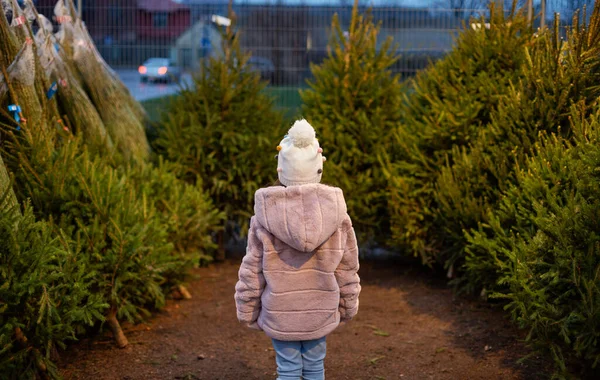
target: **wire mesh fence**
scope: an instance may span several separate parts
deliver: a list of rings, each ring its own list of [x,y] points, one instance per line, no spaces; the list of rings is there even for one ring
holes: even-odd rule
[[[82,0],[82,16],[99,50],[107,62],[120,73],[126,84],[139,99],[165,95],[175,91],[177,86],[161,84],[155,86],[139,82],[136,69],[149,58],[169,58],[173,64],[188,73],[196,72],[202,59],[219,54],[221,37],[216,26],[220,19],[213,16],[227,16],[228,1],[205,0]],[[311,76],[310,64],[320,64],[327,56],[327,46],[331,33],[331,21],[334,14],[338,14],[342,27],[348,29],[353,3],[341,0],[337,5],[287,5],[283,2],[271,5],[234,2],[233,9],[237,17],[242,47],[252,53],[251,67],[260,72],[262,77],[270,83],[268,88],[277,98],[277,104],[293,109],[298,107],[300,100],[298,90],[307,86],[307,81]],[[389,36],[393,37],[400,58],[391,70],[404,78],[411,76],[445,54],[452,48],[457,32],[470,17],[486,17],[488,10],[484,2],[478,2],[479,6],[471,9],[435,7],[418,8],[403,6],[373,7],[371,11],[374,20],[381,23],[380,41]],[[51,17],[56,0],[38,0],[37,7],[43,13]],[[368,7],[361,7],[361,12],[366,12]]]

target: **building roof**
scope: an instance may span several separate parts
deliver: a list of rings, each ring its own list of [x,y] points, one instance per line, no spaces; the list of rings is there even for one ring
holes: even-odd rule
[[[171,0],[138,0],[137,3],[139,9],[145,10],[149,12],[173,12],[179,10],[186,10],[190,8],[188,6]]]

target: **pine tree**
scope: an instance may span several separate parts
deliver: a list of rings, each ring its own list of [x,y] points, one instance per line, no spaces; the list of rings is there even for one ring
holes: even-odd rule
[[[342,188],[347,195],[348,212],[353,218],[357,232],[363,240],[375,237],[382,243],[389,234],[388,217],[385,191],[387,186],[378,156],[391,148],[389,135],[400,119],[400,105],[403,89],[398,76],[391,73],[391,67],[398,59],[391,38],[384,41],[378,40],[380,26],[375,24],[370,14],[364,15],[359,14],[358,1],[355,2],[347,35],[343,30],[337,15],[332,20],[332,36],[328,47],[329,55],[321,65],[311,67],[314,78],[309,81],[310,89],[302,92],[303,114],[315,128],[327,159],[322,181]]]
[[[36,221],[31,207],[26,204],[22,215],[10,209],[0,208],[0,300],[0,373],[7,378],[61,378],[52,360],[56,358],[56,348],[65,348],[65,343],[72,340],[88,326],[104,319],[102,314],[106,307],[99,294],[93,292],[94,277],[98,275],[89,265],[86,257],[82,256],[78,246],[62,232],[56,232],[51,223]]]
[[[42,219],[56,221],[57,226],[81,248],[81,254],[89,263],[88,270],[96,272],[92,285],[96,292],[109,307],[104,318],[112,329],[119,346],[127,346],[127,340],[121,330],[119,321],[126,319],[132,322],[138,321],[149,314],[149,309],[163,306],[165,297],[162,285],[167,282],[166,273],[179,273],[178,268],[182,268],[181,258],[172,254],[173,246],[167,241],[167,231],[155,207],[156,198],[151,200],[140,190],[140,185],[130,179],[121,165],[124,161],[115,155],[111,157],[93,155],[79,139],[67,133],[46,136],[40,139],[38,134],[29,133],[29,128],[24,128],[6,142],[7,160],[15,176],[15,187],[21,200],[30,199],[36,213]]]
[[[412,91],[407,94],[401,109],[402,118],[400,126],[392,136],[395,158],[387,158],[387,170],[390,187],[389,202],[393,236],[396,244],[404,248],[427,264],[441,263],[450,268],[461,252],[462,229],[472,227],[472,219],[446,222],[446,216],[436,211],[451,199],[463,197],[448,189],[445,200],[437,197],[439,176],[444,166],[450,166],[470,151],[470,145],[487,128],[500,101],[510,93],[512,84],[517,82],[523,75],[523,68],[526,62],[525,45],[531,39],[531,33],[521,13],[514,8],[511,14],[505,19],[503,12],[496,12],[492,5],[490,9],[491,16],[488,28],[467,28],[460,34],[455,48],[444,58],[431,67],[418,74],[411,84]],[[465,198],[462,210],[476,220],[485,212],[476,195],[475,199]],[[468,177],[463,184],[467,189],[485,179]],[[459,231],[459,240],[455,235],[455,231]]]
[[[540,34],[529,43],[526,49],[528,59],[523,78],[513,85],[494,111],[491,120],[468,147],[453,156],[453,163],[443,168],[437,182],[438,216],[455,248],[453,260],[458,260],[457,267],[462,266],[465,249],[469,250],[469,258],[464,268],[466,272],[460,282],[470,290],[493,289],[499,274],[498,260],[502,261],[504,256],[498,252],[482,251],[478,248],[470,248],[464,236],[464,230],[487,231],[489,211],[495,209],[502,198],[502,194],[514,181],[514,174],[534,147],[541,133],[559,133],[567,139],[571,133],[569,117],[571,105],[581,103],[583,112],[591,112],[591,106],[600,94],[597,84],[600,77],[600,8],[596,7],[592,15],[590,25],[579,24],[577,14],[564,42],[560,37],[558,17],[555,22],[554,29]],[[503,223],[509,231],[513,220]]]
[[[200,261],[204,263],[212,261],[216,248],[211,237],[218,231],[224,217],[223,213],[216,209],[211,198],[202,188],[201,184],[189,184],[177,178],[173,164],[165,161],[162,157],[158,157],[156,165],[135,166],[127,168],[125,172],[128,179],[136,184],[138,193],[144,195],[149,200],[154,202],[160,222],[167,234],[167,239],[174,247],[173,254],[177,259],[178,266],[173,268],[169,273],[165,273],[166,282],[162,287],[169,288],[172,284],[182,293],[186,293],[180,286],[185,280],[189,268],[197,266]]]
[[[506,308],[520,326],[529,330],[528,340],[536,348],[549,354],[555,364],[555,378],[593,378],[600,360],[600,351],[596,343],[600,335],[600,309],[597,305],[600,298],[598,283],[600,244],[600,177],[597,172],[600,165],[600,107],[596,104],[590,106],[581,101],[570,110],[572,139],[565,139],[559,134],[544,134],[532,149],[531,154],[516,171],[514,183],[504,192],[499,205],[490,217],[489,228],[485,233],[475,231],[469,238],[471,249],[488,252],[501,275],[499,281],[502,286],[491,296],[508,301]],[[480,255],[469,255],[466,260],[480,261]]]
[[[262,91],[267,84],[260,80],[260,75],[249,68],[247,64],[250,55],[241,51],[239,43],[239,32],[235,32],[235,16],[230,9],[231,25],[223,32],[222,47],[224,54],[223,58],[210,58],[208,62],[202,64],[201,72],[195,76],[193,86],[182,89],[179,95],[173,99],[165,113],[156,143],[158,150],[167,159],[176,164],[178,176],[191,183],[199,183],[212,197],[217,208],[225,213],[229,225],[241,226],[242,231],[246,229],[249,219],[253,212],[253,198],[255,190],[276,180],[276,161],[272,158],[276,153],[275,147],[282,134],[282,114],[274,108],[273,100]]]

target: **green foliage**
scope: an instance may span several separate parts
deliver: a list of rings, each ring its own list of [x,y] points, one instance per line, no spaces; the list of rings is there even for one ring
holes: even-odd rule
[[[23,214],[13,209],[0,209],[0,368],[2,375],[8,378],[35,378],[39,370],[55,378],[59,377],[52,362],[57,347],[64,348],[65,342],[71,340],[87,326],[103,320],[103,313],[107,306],[100,294],[96,294],[93,289],[97,273],[89,264],[86,257],[82,256],[81,247],[60,230],[56,234],[51,222],[36,221],[31,207],[26,204]]]
[[[488,127],[501,100],[511,92],[511,84],[521,79],[526,59],[525,45],[532,37],[521,14],[514,12],[507,18],[500,14],[495,14],[493,8],[489,28],[478,29],[468,28],[462,32],[453,51],[430,68],[418,74],[412,81],[412,91],[406,95],[401,110],[402,117],[401,124],[392,137],[396,156],[384,155],[390,187],[389,204],[394,242],[416,256],[420,256],[424,264],[443,263],[449,266],[456,260],[456,253],[461,251],[463,244],[462,229],[476,226],[485,210],[480,199],[485,199],[486,193],[475,193],[476,197],[465,199],[459,210],[453,210],[454,214],[437,211],[461,196],[456,189],[448,189],[445,198],[439,199],[436,194],[440,174],[444,166],[452,166],[454,162],[469,154],[470,146]],[[476,176],[461,179],[461,185],[468,189],[482,187],[480,182],[487,180]],[[456,213],[468,215],[468,218],[454,217]]]
[[[347,36],[344,32],[336,15],[332,22],[332,38],[329,45],[329,55],[321,65],[310,67],[315,78],[309,82],[310,89],[302,92],[303,114],[315,128],[328,160],[325,165],[323,182],[342,187],[346,194],[349,213],[354,219],[355,227],[363,239],[376,236],[382,238],[389,236],[386,190],[387,185],[378,156],[391,148],[390,132],[398,123],[401,113],[400,103],[403,89],[398,77],[392,74],[390,68],[399,59],[393,52],[392,40],[378,41],[379,26],[374,24],[371,15],[359,15],[356,1]]]
[[[76,139],[65,139],[56,150],[51,149],[54,143],[36,140],[29,146],[21,145],[15,156],[23,170],[16,172],[16,188],[21,189],[18,195],[25,199],[30,199],[36,212],[44,218],[53,218],[61,228],[82,245],[82,249],[96,272],[94,287],[107,303],[118,308],[120,317],[125,317],[131,321],[140,320],[141,314],[147,314],[145,307],[151,305],[158,307],[164,303],[164,295],[160,287],[165,282],[164,273],[180,264],[170,253],[173,247],[167,242],[167,231],[161,224],[155,208],[146,195],[138,190],[138,186],[123,173],[110,165],[105,157],[94,156]]]
[[[556,377],[591,376],[597,372],[600,313],[596,307],[599,299],[598,258],[599,237],[598,168],[600,164],[598,109],[600,62],[600,5],[596,5],[589,24],[580,24],[576,15],[564,41],[560,36],[557,18],[554,30],[531,34],[519,14],[508,18],[492,17],[490,29],[464,31],[454,52],[415,79],[413,93],[406,98],[404,123],[394,137],[399,150],[389,166],[390,182],[395,188],[389,198],[395,240],[423,258],[426,263],[439,262],[460,275],[456,283],[471,291],[481,290],[508,301],[507,309],[520,325],[531,330],[528,338],[534,346],[550,352],[556,364]]]
[[[136,322],[148,315],[150,309],[161,307],[172,287],[184,281],[188,269],[198,264],[199,259],[210,260],[211,236],[222,216],[214,208],[207,194],[198,187],[184,183],[172,174],[170,166],[159,161],[157,165],[129,165],[119,156],[107,156],[92,152],[79,139],[67,133],[46,133],[23,128],[16,135],[8,132],[9,139],[5,142],[6,163],[15,177],[15,188],[19,199],[30,201],[37,216],[48,222],[39,222],[32,227],[33,217],[23,222],[23,232],[19,226],[5,232],[16,234],[13,240],[1,238],[0,255],[14,261],[23,255],[22,261],[11,263],[9,269],[17,271],[5,285],[10,293],[0,293],[0,300],[8,302],[9,317],[13,318],[6,328],[10,330],[20,327],[29,343],[16,350],[14,334],[3,335],[0,347],[0,371],[8,371],[26,364],[33,373],[37,371],[52,375],[54,344],[63,347],[65,342],[85,332],[84,326],[108,321],[111,310],[116,310],[118,319]],[[12,312],[20,307],[25,312],[23,321]],[[28,272],[28,267],[39,268],[39,272]],[[13,222],[3,215],[5,226]],[[39,312],[30,305],[42,305]],[[27,207],[25,217],[33,212]],[[38,245],[46,247],[47,251],[41,250]],[[35,233],[42,235],[35,240]]]
[[[211,235],[219,230],[219,226],[223,218],[223,214],[214,208],[213,203],[208,194],[204,192],[199,184],[188,184],[178,179],[174,172],[173,163],[165,162],[160,156],[155,166],[150,165],[130,167],[127,171],[127,177],[137,185],[138,193],[153,201],[156,208],[160,224],[167,234],[167,240],[174,245],[174,254],[178,256],[180,268],[168,275],[169,281],[182,280],[188,268],[197,265],[200,259],[205,262],[211,261],[214,253],[215,246]]]
[[[211,58],[194,78],[194,83],[191,87],[183,88],[179,96],[173,98],[163,116],[162,126],[155,144],[159,152],[168,160],[174,162],[177,176],[191,183],[198,183],[210,194],[217,208],[224,212],[228,220],[246,228],[253,209],[253,195],[257,189],[276,179],[275,146],[281,134],[282,114],[274,108],[272,99],[264,93],[265,83],[261,82],[259,74],[251,70],[247,64],[249,55],[241,51],[239,44],[239,33],[233,34],[234,22],[223,35],[224,58]]]
[[[490,252],[503,273],[499,281],[503,286],[494,296],[508,300],[507,309],[520,326],[529,329],[528,339],[539,349],[550,353],[556,365],[556,376],[561,377],[589,377],[596,372],[600,356],[600,350],[596,343],[600,336],[600,277],[600,197],[600,174],[600,109],[596,105],[594,114],[589,118],[585,103],[582,102],[572,109],[572,142],[557,135],[544,136],[535,146],[531,156],[515,174],[515,183],[505,192],[498,208],[491,217],[490,228],[493,232],[493,238],[481,232],[474,232],[469,238],[471,246]]]
[[[580,103],[583,114],[589,113],[592,108],[586,106],[592,104],[600,94],[600,89],[597,85],[600,72],[600,25],[595,23],[598,16],[597,10],[592,17],[592,25],[579,25],[574,18],[574,25],[567,32],[567,41],[562,41],[559,35],[557,18],[554,31],[544,33],[533,39],[526,49],[527,59],[523,77],[500,102],[492,117],[492,121],[481,131],[476,140],[455,159],[453,165],[442,168],[437,187],[438,211],[444,226],[451,231],[460,248],[454,253],[462,259],[465,245],[469,251],[465,276],[461,280],[467,289],[482,288],[492,289],[499,275],[499,268],[494,261],[503,259],[502,254],[468,246],[462,231],[472,229],[484,232],[488,229],[488,211],[496,208],[503,196],[503,192],[515,181],[514,173],[532,150],[541,132],[559,133],[567,139],[570,135],[569,113],[571,105]],[[471,204],[477,204],[476,213],[468,209]],[[460,222],[463,229],[451,228]],[[505,224],[507,230],[512,224]]]

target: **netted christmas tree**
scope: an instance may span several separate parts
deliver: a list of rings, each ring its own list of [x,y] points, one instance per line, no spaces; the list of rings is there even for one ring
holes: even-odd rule
[[[26,0],[25,14],[31,14],[33,21],[37,23],[38,29],[35,38],[39,58],[46,77],[53,83],[53,87],[48,90],[48,97],[55,97],[61,112],[72,131],[77,134],[81,134],[89,145],[94,145],[109,152],[113,147],[113,143],[98,112],[82,87],[76,70],[70,63],[65,49],[56,48],[59,43],[53,31],[53,24],[37,11],[31,0]]]
[[[0,209],[5,208],[9,208],[13,209],[17,204],[17,200],[12,187],[12,181],[10,177],[9,173],[5,166],[0,154]]]
[[[302,92],[303,114],[314,126],[328,160],[324,167],[323,182],[341,187],[346,192],[349,213],[354,219],[355,227],[363,242],[376,236],[382,244],[388,235],[389,228],[386,195],[387,182],[382,170],[379,158],[380,154],[391,149],[390,133],[400,120],[403,89],[398,76],[391,72],[391,67],[398,59],[391,38],[382,41],[379,37],[380,26],[375,24],[370,14],[359,14],[358,1],[355,2],[349,27],[346,34],[336,14],[332,22],[332,36],[328,47],[329,55],[321,65],[310,67],[315,78],[309,81],[310,89]]]
[[[103,59],[97,50],[91,38],[83,21],[79,18],[71,0],[58,0],[54,12],[57,19],[61,20],[61,28],[57,37],[64,51],[70,66],[77,69],[79,81],[96,108],[113,143],[125,158],[139,162],[149,159],[150,149],[145,132],[145,127],[144,123],[145,115],[139,104],[132,99],[130,94]]]
[[[266,83],[260,80],[260,75],[248,66],[249,55],[241,50],[239,43],[239,32],[235,32],[235,16],[230,9],[229,17],[233,22],[224,30],[222,42],[223,58],[210,58],[208,62],[203,62],[201,72],[195,75],[193,85],[182,89],[179,95],[174,98],[165,111],[156,143],[159,152],[176,165],[178,176],[191,183],[198,183],[211,195],[217,208],[224,212],[229,225],[244,231],[253,212],[253,197],[256,190],[273,182],[276,178],[275,146],[283,134],[282,114],[274,108],[273,100],[263,92]]]
[[[510,93],[512,85],[522,77],[526,58],[525,45],[531,38],[531,33],[522,14],[513,7],[512,11],[507,17],[491,5],[489,22],[486,27],[485,19],[472,20],[472,24],[461,33],[453,50],[444,58],[431,67],[418,74],[411,84],[412,91],[407,94],[401,109],[402,118],[400,126],[392,136],[395,158],[386,157],[388,178],[391,189],[389,196],[392,230],[395,243],[413,255],[420,256],[423,262],[430,265],[435,263],[444,264],[450,269],[461,249],[460,242],[454,239],[454,231],[469,227],[470,221],[457,220],[455,225],[448,225],[437,211],[440,201],[436,196],[438,178],[443,167],[452,165],[483,131],[492,120],[492,116],[502,99]],[[475,201],[464,206],[465,212],[476,218],[486,211]],[[464,186],[477,186],[478,177],[468,179]]]
[[[6,4],[3,0],[2,12],[0,10],[0,73],[0,106],[2,110],[0,114],[0,123],[16,125],[11,113],[6,112],[9,105],[17,106],[22,111],[18,113],[23,122],[28,122],[46,130],[49,121],[43,107],[43,100],[38,96],[36,80],[36,59],[32,40],[25,41],[25,34],[22,15],[15,13],[21,11],[17,5],[18,10],[14,10],[11,3]],[[14,27],[9,23],[5,13],[5,5],[12,16]],[[19,32],[20,39],[15,32]]]

